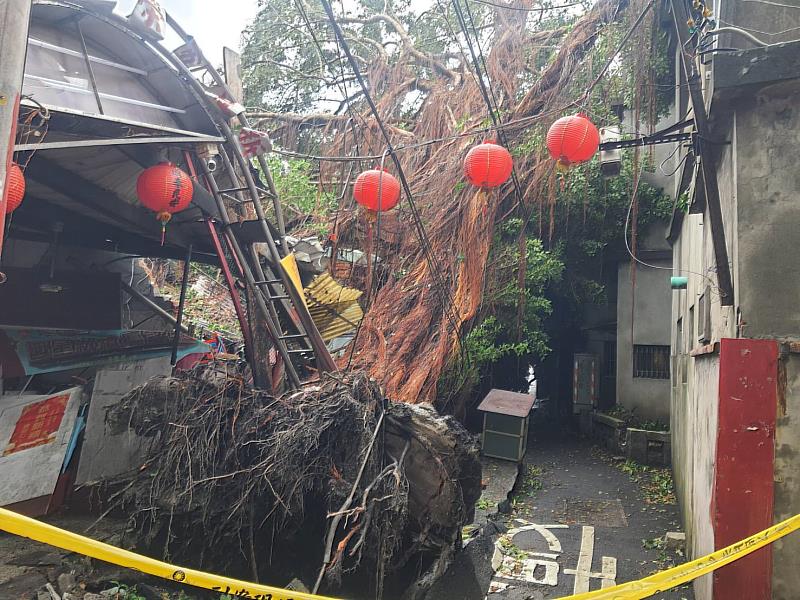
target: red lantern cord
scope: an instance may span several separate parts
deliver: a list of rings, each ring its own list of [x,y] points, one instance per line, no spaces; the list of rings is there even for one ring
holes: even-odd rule
[[[464,174],[474,186],[486,189],[498,187],[508,180],[513,170],[513,159],[507,149],[491,141],[486,141],[471,149],[467,154],[464,161]]]
[[[19,207],[23,200],[26,188],[26,184],[23,172],[18,163],[11,163],[10,167],[7,174],[7,193],[5,215],[10,214]]]
[[[600,141],[599,132],[593,123],[583,114],[578,114],[560,118],[552,124],[548,132],[546,140],[547,147],[552,157],[556,160],[559,171],[566,171],[572,165],[588,161],[597,152]]]

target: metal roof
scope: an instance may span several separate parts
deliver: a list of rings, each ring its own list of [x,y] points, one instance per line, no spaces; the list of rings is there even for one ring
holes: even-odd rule
[[[501,414],[522,418],[528,416],[533,405],[535,399],[532,395],[504,390],[492,389],[483,400],[478,407],[479,411]]]
[[[363,317],[363,312],[357,301],[362,294],[360,290],[344,287],[333,279],[329,273],[324,273],[316,278],[306,289],[305,293],[310,313],[321,335],[326,342],[349,332],[356,328]]]

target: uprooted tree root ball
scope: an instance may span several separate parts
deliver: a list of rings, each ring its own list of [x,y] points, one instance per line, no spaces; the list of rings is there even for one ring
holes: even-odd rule
[[[210,369],[155,379],[132,391],[108,417],[108,426],[117,432],[129,429],[146,440],[142,468],[124,482],[114,504],[130,513],[131,544],[185,564],[282,584],[297,576],[312,587],[381,596],[386,585],[394,597],[416,598],[444,569],[460,540],[461,526],[471,521],[474,504],[480,495],[480,466],[476,441],[460,424],[429,406],[386,402],[377,383],[363,374],[327,375],[322,381],[278,398],[246,386],[239,377]]]

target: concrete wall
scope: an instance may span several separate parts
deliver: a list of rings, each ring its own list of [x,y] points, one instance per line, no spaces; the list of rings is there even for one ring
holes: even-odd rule
[[[800,295],[800,262],[797,258],[797,250],[800,243],[800,169],[797,164],[800,147],[800,104],[797,100],[800,89],[798,81],[769,87],[754,96],[741,99],[736,106],[737,164],[737,215],[740,226],[738,232],[738,268],[741,287],[738,293],[739,307],[745,323],[743,336],[785,339],[800,336],[800,311],[797,306]]]
[[[617,337],[617,403],[629,410],[634,410],[639,417],[669,422],[670,406],[670,379],[633,378],[633,344],[656,345],[670,345],[670,312],[671,294],[669,286],[670,260],[649,260],[648,262],[667,270],[637,266],[635,291],[631,286],[631,271],[629,263],[621,263],[618,270]],[[632,305],[633,309],[633,323],[631,323]]]
[[[718,422],[719,356],[708,355],[696,360],[695,369],[695,381],[686,416],[691,425],[686,432],[686,440],[688,454],[687,473],[692,491],[687,502],[690,515],[686,523],[689,548],[693,557],[703,556],[714,550],[714,531],[710,517],[712,510]],[[712,584],[712,575],[707,575],[694,582],[696,600],[711,600]]]
[[[800,354],[784,354],[781,364],[782,373],[779,373],[778,396],[778,408],[776,424],[774,491],[774,518],[777,523],[800,512]],[[773,544],[773,570],[772,591],[774,600],[786,600],[797,598],[800,585],[800,535],[790,535]]]
[[[715,138],[731,141],[718,147],[715,159],[727,245],[735,291],[733,307],[722,307],[716,285],[716,269],[708,212],[685,215],[673,245],[674,273],[689,276],[689,288],[672,294],[672,397],[673,469],[692,558],[714,550],[714,533],[710,508],[712,483],[715,477],[716,429],[718,358],[715,354],[696,354],[703,344],[714,345],[724,338],[742,337],[800,341],[800,262],[793,257],[800,241],[800,170],[796,164],[800,141],[800,81],[763,87],[757,93],[744,91],[736,99],[723,103],[716,97],[711,109]],[[800,354],[784,353],[778,393],[774,474],[774,520],[778,522],[800,511]],[[772,599],[795,599],[800,585],[800,539],[789,537],[773,547]],[[710,290],[711,341],[701,343],[699,297]],[[694,583],[698,600],[712,600],[712,581],[707,577]],[[773,23],[772,31],[782,30],[790,25]],[[764,11],[766,7],[753,5],[753,10]]]

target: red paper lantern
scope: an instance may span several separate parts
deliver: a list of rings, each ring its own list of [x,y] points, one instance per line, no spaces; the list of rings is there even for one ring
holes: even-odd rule
[[[492,188],[500,186],[508,180],[513,170],[513,161],[511,155],[507,149],[491,141],[484,141],[483,143],[471,149],[467,154],[464,161],[464,172],[466,176],[473,185],[483,188]]]
[[[12,163],[7,174],[7,185],[8,187],[5,214],[9,214],[16,210],[22,202],[25,193],[26,185],[24,175],[18,164]]]
[[[141,203],[149,209],[157,213],[157,219],[164,225],[170,220],[173,214],[185,210],[191,202],[193,195],[193,185],[189,176],[171,163],[166,162],[150,167],[141,173],[137,181],[137,194]]]
[[[373,169],[361,173],[357,178],[354,187],[354,197],[357,202],[369,211],[380,212],[391,210],[398,204],[400,196],[400,184],[396,178],[385,170]]]
[[[573,164],[577,164],[589,160],[597,152],[600,141],[599,132],[593,123],[583,114],[576,114],[558,119],[549,129],[546,140],[547,147],[552,157],[558,161],[560,167],[566,168]]]

